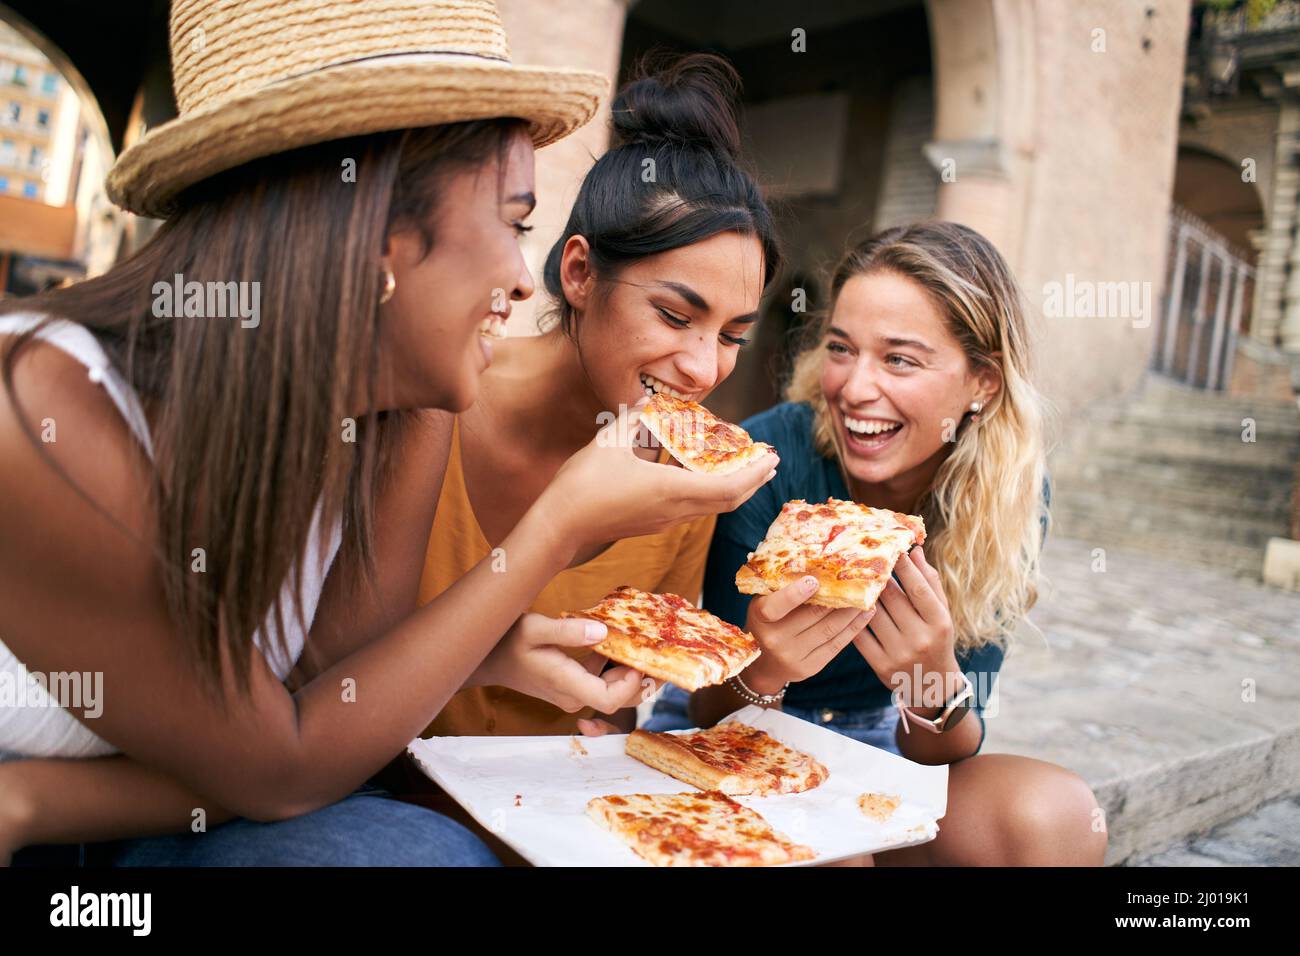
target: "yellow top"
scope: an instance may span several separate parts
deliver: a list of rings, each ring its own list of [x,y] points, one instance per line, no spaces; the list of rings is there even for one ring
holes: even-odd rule
[[[591,560],[563,571],[548,584],[531,607],[533,611],[553,617],[592,606],[621,584],[656,593],[675,593],[697,603],[702,590],[705,563],[716,517],[709,516],[682,523],[660,533],[619,540]],[[422,735],[545,735],[577,733],[576,720],[596,715],[590,707],[573,714],[540,700],[503,687],[478,687],[459,691]],[[474,514],[463,477],[458,420],[454,427],[446,472],[428,545],[419,594],[420,605],[429,602],[492,552]],[[590,650],[577,650],[573,656],[589,655]]]

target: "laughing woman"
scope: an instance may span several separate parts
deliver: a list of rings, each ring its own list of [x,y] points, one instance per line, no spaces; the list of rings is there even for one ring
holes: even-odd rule
[[[626,444],[595,440],[548,471],[546,487],[497,534],[509,567],[478,561],[428,605],[415,610],[416,584],[447,450],[447,416],[471,406],[494,348],[483,335],[534,288],[516,239],[533,204],[533,151],[588,120],[606,83],[595,73],[511,66],[505,36],[491,0],[298,0],[222,2],[222,42],[207,56],[189,34],[212,0],[174,0],[171,39],[180,118],[154,129],[119,159],[108,180],[114,201],[138,213],[168,218],[147,245],[104,275],[0,310],[0,622],[0,678],[25,689],[47,674],[96,674],[103,707],[37,694],[30,707],[0,707],[0,864],[16,846],[89,842],[96,860],[122,864],[493,864],[492,854],[464,828],[428,810],[384,798],[363,784],[405,748],[461,687],[487,681],[613,712],[640,693],[640,675],[625,668],[597,677],[563,656],[542,675],[489,655],[550,579],[593,548],[734,508],[771,475],[773,457],[725,480],[642,461]],[[247,328],[226,318],[157,314],[153,289],[178,274],[195,283],[252,283],[260,292],[260,320]],[[546,635],[569,646],[597,643],[603,630],[568,621]]]
[[[568,222],[547,260],[544,277],[555,308],[548,332],[499,343],[478,402],[458,420],[421,582],[421,600],[431,600],[496,549],[518,518],[532,507],[563,461],[592,439],[603,417],[662,388],[699,401],[731,373],[768,281],[780,266],[772,219],[755,182],[738,164],[737,74],[724,59],[698,54],[643,62],[638,75],[620,90],[612,105],[613,141],[582,182]],[[588,607],[620,584],[698,599],[714,519],[711,515],[661,532],[588,548],[543,590],[523,624],[493,654],[518,672],[534,668],[540,676],[563,659],[554,646],[534,647],[533,631],[545,636],[547,616]],[[527,735],[599,730],[593,709],[490,684],[468,688],[456,695],[428,730],[439,735]],[[632,710],[617,715],[613,724],[630,731]],[[588,652],[588,664],[597,669],[604,660]],[[655,176],[645,178],[646,160],[653,160]]]
[[[1048,522],[1041,399],[1030,382],[1030,346],[1020,293],[1004,260],[986,239],[959,224],[928,222],[881,233],[848,252],[832,275],[830,307],[813,345],[798,357],[785,402],[745,422],[752,436],[775,446],[783,462],[777,477],[736,512],[719,517],[706,573],[705,607],[756,634],[765,653],[737,679],[691,696],[670,687],[657,706],[651,729],[709,725],[748,702],[774,706],[922,763],[950,765],[948,808],[936,841],[876,854],[876,864],[1100,865],[1108,842],[1095,798],[1084,780],[1064,768],[1024,757],[978,754],[984,740],[984,706],[1013,632],[1035,601],[1040,549]],[[738,593],[733,578],[787,500],[824,501],[829,496],[925,517],[928,541],[902,558],[873,612],[804,605],[817,589],[811,578],[754,600]],[[975,697],[969,710],[959,703],[969,683]],[[955,704],[940,728],[934,722]]]

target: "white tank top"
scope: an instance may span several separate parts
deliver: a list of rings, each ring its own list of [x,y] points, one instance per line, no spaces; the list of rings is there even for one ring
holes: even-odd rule
[[[116,749],[64,709],[56,705],[42,683],[31,681],[24,665],[0,641],[0,761],[24,757],[91,757],[116,753]],[[37,335],[87,366],[91,380],[102,385],[152,460],[153,448],[147,422],[134,389],[113,368],[98,341],[83,325],[56,319]],[[310,624],[314,617],[326,575],[341,542],[341,518],[335,522],[327,551],[322,555],[319,545],[322,505],[318,502],[309,536],[302,578],[304,620]],[[278,642],[267,643],[266,635],[275,633],[274,613],[270,613],[255,638],[277,677],[284,681],[301,655],[306,637],[293,614],[294,599],[291,576],[282,587],[281,602],[286,611],[286,642],[291,659],[278,652]],[[23,314],[0,316],[0,336],[22,333],[42,320],[40,316]]]

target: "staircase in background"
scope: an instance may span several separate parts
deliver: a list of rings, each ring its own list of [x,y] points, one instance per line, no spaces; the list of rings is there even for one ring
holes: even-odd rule
[[[1268,400],[1231,398],[1220,392],[1198,390],[1149,372],[1139,392],[1128,401],[1095,405],[1070,431],[1049,462],[1053,483],[1053,533],[1105,548],[1123,548],[1225,569],[1238,575],[1259,579],[1268,538],[1289,536],[1292,496],[1300,454],[1300,412],[1294,404]],[[1242,441],[1246,418],[1254,421],[1254,442]]]

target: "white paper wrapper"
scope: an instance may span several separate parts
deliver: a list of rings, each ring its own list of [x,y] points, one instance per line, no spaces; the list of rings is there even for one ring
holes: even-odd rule
[[[695,792],[694,788],[625,755],[625,734],[600,737],[440,737],[413,740],[408,749],[422,769],[482,824],[536,866],[641,866],[650,865],[585,814],[590,798],[614,794]],[[938,833],[938,821],[946,812],[948,767],[922,765],[778,711],[748,706],[725,719],[742,721],[819,760],[830,771],[827,781],[805,793],[766,797],[741,796],[734,798],[759,812],[777,831],[816,850],[818,864],[930,840]],[[867,791],[895,795],[903,800],[887,822],[875,822],[858,809],[858,797]]]

